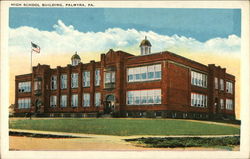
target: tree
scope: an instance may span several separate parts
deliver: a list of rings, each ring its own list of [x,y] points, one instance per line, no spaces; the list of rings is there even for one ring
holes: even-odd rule
[[[9,116],[13,116],[14,112],[15,104],[11,104],[9,107]]]

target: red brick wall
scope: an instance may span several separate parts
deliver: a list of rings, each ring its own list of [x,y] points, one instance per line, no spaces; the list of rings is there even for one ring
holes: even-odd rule
[[[185,111],[186,109],[189,105],[189,98],[190,94],[189,89],[190,82],[189,81],[189,72],[188,68],[185,68],[172,63],[168,63],[168,75],[169,81],[167,89],[168,89],[168,96],[167,94],[168,100],[168,109],[174,110]]]
[[[16,91],[17,89],[17,83],[20,81],[32,80],[32,87],[34,84],[34,79],[37,77],[42,77],[42,95],[41,99],[44,104],[44,112],[86,112],[103,111],[104,102],[107,95],[112,94],[116,96],[116,110],[128,111],[133,110],[171,110],[187,112],[214,112],[214,98],[228,98],[233,99],[234,103],[235,94],[230,94],[220,91],[214,90],[214,77],[224,78],[224,83],[228,80],[233,82],[234,85],[235,80],[234,76],[227,74],[225,69],[212,65],[206,66],[197,62],[187,59],[169,52],[165,52],[143,56],[136,56],[120,51],[115,51],[111,50],[106,54],[102,54],[100,62],[91,61],[90,63],[73,66],[69,65],[65,67],[59,67],[52,69],[47,65],[39,65],[33,68],[33,75],[26,75],[16,76]],[[126,92],[129,90],[140,90],[143,89],[162,89],[162,104],[150,106],[126,106]],[[139,82],[127,83],[127,68],[158,63],[162,64],[162,80]],[[203,88],[191,85],[191,75],[190,71],[194,69],[208,74],[208,88]],[[208,104],[209,108],[203,108],[191,107],[190,101],[191,99],[191,92],[200,93],[208,95]],[[116,76],[115,89],[104,89],[104,73],[105,69],[112,66],[115,67]],[[91,71],[91,75],[90,87],[82,87],[82,73],[85,69]],[[78,88],[74,89],[71,89],[71,73],[77,72],[79,77],[78,82]],[[66,73],[67,75],[68,85],[67,89],[63,90],[60,89],[60,75]],[[82,105],[82,97],[84,92],[90,93],[90,107],[84,108]],[[63,94],[67,94],[68,98],[68,108],[60,108],[60,96]],[[94,96],[95,92],[101,92],[101,107],[94,107]],[[78,108],[71,108],[71,97],[72,93],[78,93]],[[95,86],[94,72],[96,68],[100,69],[100,73],[101,77],[100,86]],[[57,75],[57,90],[50,90],[50,83],[51,75]],[[57,108],[50,108],[50,95],[57,95]],[[30,96],[34,93],[23,94],[16,92],[16,106],[18,97],[26,97]],[[235,114],[235,111],[221,110],[217,113]],[[34,110],[34,103],[37,98],[33,94],[32,96],[32,110]],[[15,109],[17,113],[28,111],[30,110],[21,110]],[[226,83],[224,85],[226,88]]]

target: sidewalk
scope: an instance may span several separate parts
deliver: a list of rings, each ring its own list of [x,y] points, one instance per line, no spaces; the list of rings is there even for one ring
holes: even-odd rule
[[[95,151],[99,150],[118,151],[122,151],[127,150],[125,151],[152,150],[166,150],[170,151],[174,150],[178,151],[189,150],[207,150],[205,151],[223,150],[218,148],[174,148],[150,148],[138,147],[130,142],[127,142],[123,139],[129,139],[145,137],[195,137],[193,136],[157,136],[147,135],[125,136],[99,135],[93,134],[68,133],[60,132],[38,131],[34,130],[30,130],[10,129],[9,131],[15,132],[19,132],[46,135],[62,135],[66,136],[79,137],[77,138],[38,138],[32,137],[14,136],[10,136],[10,150],[73,150],[90,151],[88,150]],[[215,135],[211,136],[198,136],[201,137],[216,137],[235,136],[233,135]]]

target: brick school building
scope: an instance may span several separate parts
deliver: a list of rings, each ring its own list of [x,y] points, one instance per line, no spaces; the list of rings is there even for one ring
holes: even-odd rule
[[[31,74],[19,75],[15,77],[15,116],[24,116],[28,113],[33,113],[37,116],[46,117],[88,117],[106,115],[104,114],[120,117],[151,117],[201,119],[212,119],[216,118],[227,119],[235,119],[235,77],[227,73],[226,69],[214,64],[204,65],[200,63],[167,51],[155,53],[151,53],[151,42],[145,38],[140,45],[141,55],[137,56],[131,54],[123,51],[115,51],[111,49],[106,53],[101,55],[101,60],[97,62],[91,60],[90,63],[82,63],[80,57],[77,53],[72,56],[71,63],[64,67],[60,67],[52,68],[48,65],[40,65],[34,66]]]

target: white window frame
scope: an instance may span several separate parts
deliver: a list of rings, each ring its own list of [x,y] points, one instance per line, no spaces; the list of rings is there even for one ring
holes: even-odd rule
[[[60,107],[64,108],[67,107],[67,95],[61,95],[60,102]]]
[[[31,98],[18,98],[18,109],[29,109],[31,106]]]
[[[21,93],[27,93],[31,92],[31,81],[28,81],[24,82],[19,82],[18,85],[18,92]]]
[[[207,99],[207,95],[199,93],[193,92],[191,92],[191,102],[190,102],[192,107],[196,107],[207,108],[207,101],[208,103]]]
[[[233,110],[233,100],[231,99],[226,99],[226,109],[229,110]]]
[[[71,107],[74,107],[72,108],[77,107],[78,107],[78,94],[72,94],[71,99]]]
[[[83,87],[90,87],[90,71],[83,71]]]
[[[67,89],[67,74],[61,74],[61,79],[60,77],[61,81],[61,89]]]
[[[56,107],[57,105],[57,96],[55,95],[51,95],[50,98],[50,107]]]
[[[109,72],[105,72],[105,79],[104,77],[105,81],[105,85],[107,83],[111,83],[111,73]]]
[[[115,83],[116,78],[115,75],[115,71],[109,71],[104,73],[105,79],[104,77],[105,81],[105,84],[111,83]]]
[[[233,94],[233,83],[228,81],[226,81],[226,92],[232,94]]]
[[[207,88],[207,74],[202,73],[192,70],[191,71],[191,84],[195,86],[204,87],[202,88]]]
[[[154,105],[161,104],[161,89],[152,89],[148,90],[133,90],[127,91],[126,102],[127,105]],[[146,98],[146,102],[145,100]]]
[[[96,92],[95,95],[95,106],[98,107],[101,105],[101,93],[100,92]]]
[[[100,86],[100,79],[101,81],[100,74],[100,69],[96,69],[95,72],[95,86]]]
[[[83,96],[83,107],[90,107],[90,93],[84,93]]]
[[[162,77],[162,68],[161,64],[155,64],[153,65],[141,66],[129,68],[127,68],[127,82],[138,82],[147,81],[160,80]],[[146,78],[143,78],[143,74],[146,74]],[[156,77],[157,72],[160,76],[158,77]],[[152,74],[152,77],[148,75],[151,74]]]
[[[78,88],[78,73],[72,73],[71,76],[71,88]]]

